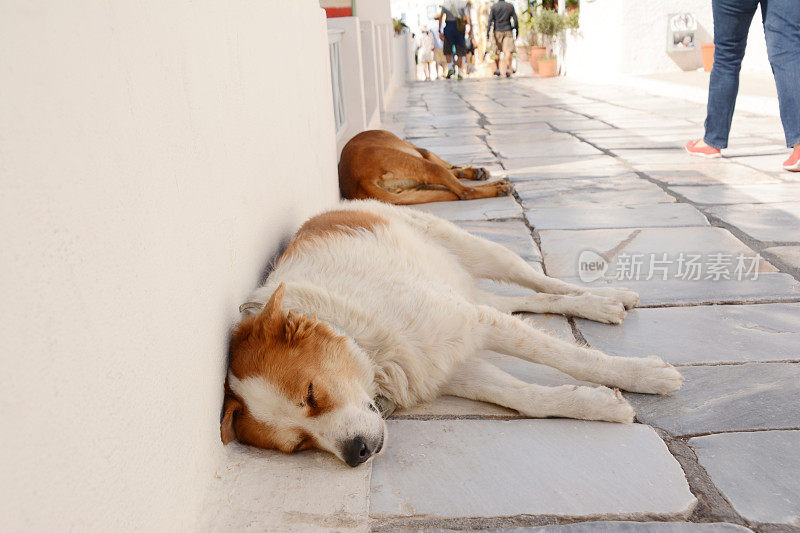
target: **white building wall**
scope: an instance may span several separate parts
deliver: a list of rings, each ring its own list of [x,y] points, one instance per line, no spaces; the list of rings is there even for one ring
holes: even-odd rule
[[[713,19],[710,0],[582,0],[580,10],[580,30],[576,36],[569,36],[567,45],[566,70],[568,75],[599,80],[610,78],[622,74],[646,74],[695,69],[703,66],[700,48],[690,52],[666,53],[667,17],[670,13],[685,12],[693,13],[698,22],[697,43],[713,42]],[[748,41],[748,47],[743,66],[745,72],[770,73],[759,11],[754,18]]]
[[[362,21],[371,21],[376,24],[391,23],[391,4],[389,0],[354,0],[354,11],[353,15],[358,17]]]
[[[147,0],[114,2],[38,0],[8,0],[0,4],[0,224],[3,242],[0,311],[3,478],[0,509],[2,531],[125,530],[175,531],[192,529],[207,483],[224,451],[219,439],[219,421],[229,328],[238,316],[237,307],[260,279],[267,262],[307,215],[339,199],[325,21],[317,0],[271,1],[209,0],[205,2]],[[297,27],[284,21],[301,21],[303,46],[291,54],[279,53],[297,39]]]

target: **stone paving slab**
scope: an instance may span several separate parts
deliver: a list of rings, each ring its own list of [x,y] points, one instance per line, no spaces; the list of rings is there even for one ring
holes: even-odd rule
[[[474,144],[453,144],[449,146],[441,145],[432,145],[432,143],[420,143],[420,147],[425,148],[437,154],[443,154],[439,156],[443,158],[446,156],[452,158],[483,156],[487,153],[490,153],[484,143]]]
[[[629,164],[635,169],[648,175],[661,173],[660,179],[666,183],[671,183],[675,185],[720,185],[724,184],[739,185],[766,183],[779,183],[772,174],[759,171],[746,166],[719,160],[712,160],[695,158],[683,161],[678,160],[671,163],[655,163],[651,162],[643,163],[638,162]],[[712,179],[698,183],[692,180],[690,172],[697,172],[705,174]],[[682,178],[682,174],[687,174],[689,178]]]
[[[530,131],[542,131],[549,128],[547,122],[541,121],[531,121],[527,122],[503,124],[499,125],[495,124],[487,124],[483,127],[492,135],[500,133],[505,133],[513,131],[527,132]]]
[[[556,119],[567,119],[576,117],[575,113],[561,109],[551,107],[543,106],[528,109],[523,113],[519,112],[518,105],[526,103],[520,99],[516,99],[510,102],[511,106],[503,111],[491,111],[484,113],[490,124],[511,124],[529,121],[532,119],[538,121]]]
[[[716,216],[728,223],[738,228],[755,239],[766,242],[800,242],[800,202],[792,203],[764,204],[748,204],[717,206],[706,209],[708,213]]]
[[[502,158],[549,156],[555,155],[562,156],[570,156],[576,158],[595,155],[601,155],[602,152],[588,144],[573,140],[569,141],[555,141],[544,143],[539,142],[521,143],[502,143],[496,142],[492,143],[492,147]]]
[[[685,197],[692,202],[704,204],[749,204],[787,202],[800,202],[800,183],[779,183],[773,184],[768,183],[764,184],[740,185],[679,186],[669,187],[675,192]]]
[[[534,171],[558,165],[566,166],[577,163],[575,156],[565,156],[557,154],[552,154],[546,156],[532,157],[501,158],[502,166],[510,171],[519,171],[523,169]],[[601,156],[585,156],[594,160],[605,162],[611,160],[615,161],[627,171],[631,170],[621,161],[609,156]],[[550,176],[558,178],[568,178],[572,173],[566,172],[559,176]],[[589,177],[597,177],[597,173],[591,173]],[[598,177],[607,177],[604,173]]]
[[[796,268],[800,268],[800,246],[779,246],[765,249],[765,251],[773,254],[779,257],[783,261],[789,265]]]
[[[662,203],[671,203],[676,200],[664,192],[656,185],[640,178],[628,175],[603,178],[576,178],[522,181],[515,184],[515,190],[521,199],[525,209],[573,206],[597,207],[643,205]]]
[[[769,174],[782,174],[786,172],[782,169],[782,162],[792,153],[787,149],[782,153],[761,155],[743,156],[732,158],[733,161],[739,164],[745,165]]]
[[[582,522],[570,524],[546,526],[540,526],[505,529],[486,530],[485,533],[591,533],[595,532],[622,533],[681,533],[685,531],[693,533],[744,533],[752,531],[746,527],[728,523],[702,523],[680,522],[636,522],[602,521],[600,522]]]
[[[569,229],[573,230],[611,228],[654,227],[708,226],[708,222],[703,214],[690,204],[665,204],[619,207],[612,206],[604,207],[537,208],[525,211],[525,215],[529,222],[536,230],[557,229]]]
[[[466,135],[485,135],[488,131],[478,126],[468,126],[466,127],[434,128],[409,128],[404,130],[406,137],[433,137],[437,138],[446,137],[460,137]]]
[[[491,146],[505,144],[509,144],[530,146],[531,144],[549,142],[553,141],[558,142],[575,142],[575,138],[568,134],[555,132],[549,129],[542,128],[538,129],[525,131],[501,132],[493,133],[485,136],[487,143]]]
[[[522,209],[512,196],[462,201],[438,202],[423,204],[415,204],[410,207],[453,221],[467,221],[518,218],[522,216]]]
[[[653,514],[681,517],[691,512],[695,502],[680,467],[656,433],[648,426],[552,419],[548,420],[443,420],[431,421],[397,420],[388,422],[389,442],[386,452],[374,460],[371,482],[370,512],[373,517],[407,516],[446,517],[491,517],[538,514],[567,516]]]
[[[479,147],[485,149],[486,145],[477,135],[461,135],[459,136],[451,136],[446,138],[428,137],[407,137],[405,140],[419,147],[425,148],[429,150],[435,151],[442,148],[460,147],[464,146],[467,150]]]
[[[508,169],[507,174],[510,180],[514,182],[520,181],[568,178],[572,179],[581,178],[602,178],[622,176],[635,177],[635,174],[631,173],[628,167],[615,158],[605,155],[599,155],[575,160],[544,165],[532,165],[528,167],[516,164],[517,160],[503,160],[504,166]]]
[[[613,126],[602,121],[586,118],[588,119],[558,119],[547,121],[551,126],[561,131],[571,131],[575,132],[580,131],[613,130]]]
[[[628,288],[637,292],[640,297],[639,307],[647,307],[673,305],[689,305],[776,302],[792,302],[800,300],[800,283],[788,274],[780,273],[759,274],[758,279],[728,280],[702,280],[696,281],[676,279],[670,279],[663,281],[659,279],[645,280],[626,280],[622,281],[602,279],[586,283],[577,278],[562,277],[562,280],[578,285],[601,287],[615,286]],[[509,292],[508,295],[518,295],[518,291],[513,293]]]
[[[767,429],[783,429],[800,427],[800,403],[786,399],[800,397],[800,363],[751,363],[742,365],[726,365],[681,367],[680,371],[686,380],[682,388],[667,396],[624,393],[634,408],[639,421],[664,429],[674,435],[694,435],[718,432]]]
[[[742,139],[734,145],[731,145],[722,151],[723,157],[735,160],[740,157],[763,156],[776,156],[786,158],[791,153],[783,144],[779,144],[763,139],[753,137],[748,139]]]
[[[422,117],[406,121],[406,127],[410,128],[431,127],[435,127],[439,129],[450,128],[473,128],[478,126],[478,117],[474,114],[460,114],[458,115],[447,115],[426,117]]]
[[[708,471],[712,480],[730,502],[736,511],[747,520],[756,522],[789,524],[800,528],[800,452],[800,431],[766,431],[760,432],[719,434],[693,438],[688,441],[697,453],[700,464]]]
[[[227,459],[212,480],[197,528],[202,531],[238,531],[249,530],[272,531],[369,531],[368,515],[369,467],[351,468],[329,453],[314,450],[288,455],[276,451],[255,449],[233,442],[225,447]]]
[[[613,354],[644,357],[654,354],[673,364],[762,361],[800,360],[800,303],[776,303],[772,304],[707,306],[640,309],[631,310],[621,325],[611,326],[576,318],[576,325],[585,338],[592,346]]]
[[[672,119],[660,117],[655,117],[647,113],[642,113],[640,117],[634,116],[628,117],[622,116],[618,117],[614,116],[598,116],[603,120],[621,129],[627,129],[646,128],[660,126],[665,128],[672,127],[684,127],[693,125],[693,122],[679,118]]]
[[[527,261],[542,262],[542,257],[538,247],[532,238],[530,230],[522,221],[516,220],[506,221],[455,221],[456,225],[474,235],[505,246]]]
[[[674,140],[672,136],[657,138],[650,138],[634,135],[624,135],[599,139],[592,139],[591,134],[582,136],[594,144],[604,149],[613,151],[633,147],[643,150],[667,150],[674,149],[679,143]]]
[[[645,149],[613,149],[612,152],[619,157],[632,164],[643,163],[674,163],[684,157],[691,157],[680,146],[676,146],[671,149],[655,149],[651,150]]]
[[[766,174],[742,165],[727,164],[723,165],[696,168],[686,165],[676,168],[660,170],[647,170],[647,176],[669,185],[736,185],[770,183],[780,183],[780,181]]]
[[[755,261],[755,253],[725,229],[713,227],[680,227],[676,228],[643,228],[576,230],[544,230],[539,232],[545,267],[549,275],[557,277],[578,277],[580,255],[587,250],[593,251],[593,259],[603,258],[608,265],[605,276],[614,278],[621,272],[625,276],[644,280],[653,273],[653,281],[665,277],[660,267],[664,267],[667,279],[687,273],[686,268],[679,272],[681,253],[687,262],[689,253],[702,256],[697,262],[700,266],[699,277],[704,278],[708,275],[714,275],[711,265],[716,254],[726,254],[718,264],[729,261],[727,268],[728,275],[733,275],[739,255],[748,259],[744,266],[748,269]],[[758,263],[758,272],[771,272],[777,270],[762,258]],[[639,257],[642,264],[637,274],[632,257]],[[658,261],[662,260],[666,257],[665,264],[657,264],[651,269],[651,257]]]

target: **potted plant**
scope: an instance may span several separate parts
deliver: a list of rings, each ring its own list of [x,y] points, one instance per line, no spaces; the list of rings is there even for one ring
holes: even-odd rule
[[[566,0],[566,4],[565,5],[567,14],[572,14],[573,12],[577,11],[579,7],[579,3],[578,0]]]
[[[538,72],[541,77],[551,77],[557,75],[557,63],[556,59],[553,55],[553,45],[557,35],[565,28],[565,18],[553,10],[543,9],[539,14],[534,17],[533,27],[536,33],[542,37],[545,45],[546,51],[545,56],[538,59]]]
[[[576,33],[579,28],[579,11],[577,8],[570,11],[568,10],[567,14],[563,16],[564,22],[564,29],[568,30],[572,33]]]
[[[540,36],[535,32],[534,25],[535,16],[531,14],[530,10],[526,10],[521,14],[519,34],[521,42],[528,47],[528,59],[534,72],[538,72],[538,59],[544,56],[546,52],[546,48],[542,46]]]
[[[401,19],[397,18],[393,18],[392,21],[395,35],[400,35],[404,30],[408,28],[408,27],[405,22]]]

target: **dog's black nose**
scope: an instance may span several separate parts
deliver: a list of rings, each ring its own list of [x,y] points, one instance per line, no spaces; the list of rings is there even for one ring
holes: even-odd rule
[[[346,441],[343,447],[343,457],[345,461],[349,466],[354,467],[361,464],[371,457],[372,451],[362,437],[358,436],[347,442]]]

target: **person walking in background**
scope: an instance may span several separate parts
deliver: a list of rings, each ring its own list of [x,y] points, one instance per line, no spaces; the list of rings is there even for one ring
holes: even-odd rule
[[[496,77],[505,73],[506,77],[511,77],[511,66],[512,54],[516,52],[514,31],[518,32],[519,26],[516,12],[512,4],[504,0],[498,0],[491,8],[488,18],[487,29],[487,39],[491,42],[497,68],[494,73]],[[503,55],[501,61],[500,56],[501,51]],[[494,33],[491,32],[494,25]]]
[[[465,67],[467,75],[471,74],[477,70],[474,65],[475,57],[475,34],[474,30],[476,25],[476,20],[473,19],[472,14],[472,3],[467,0],[467,11],[470,15],[469,29],[465,37],[466,48],[465,61]]]
[[[444,44],[443,40],[439,32],[431,30],[434,40],[434,67],[437,79],[441,79],[446,71],[446,59],[443,48]],[[438,21],[438,16],[436,18]]]
[[[419,43],[418,54],[418,61],[422,66],[426,82],[431,80],[430,68],[430,64],[434,59],[434,40],[433,33],[426,26],[422,26],[418,42]]]
[[[466,43],[465,38],[467,27],[470,23],[470,18],[467,3],[463,0],[447,0],[441,4],[438,17],[440,37],[444,40],[444,53],[448,63],[452,63],[454,50],[457,58],[458,74],[458,79],[463,79],[463,66],[466,53]],[[449,78],[456,73],[456,68],[452,66],[445,77]]]
[[[749,27],[760,2],[768,54],[777,89],[781,119],[788,148],[794,148],[792,155],[783,163],[783,169],[800,172],[800,0],[712,0],[715,53],[710,79],[704,138],[687,142],[685,148],[690,154],[710,158],[721,157],[720,150],[727,147],[729,134],[738,90],[741,63],[744,56]]]

